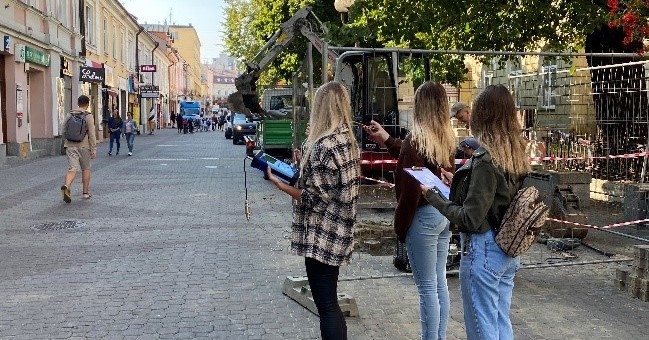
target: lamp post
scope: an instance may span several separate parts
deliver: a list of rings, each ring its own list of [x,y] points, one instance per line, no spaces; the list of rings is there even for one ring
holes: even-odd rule
[[[346,24],[348,20],[348,9],[354,4],[355,0],[335,0],[334,2],[334,6],[337,11],[341,13],[341,20],[343,24]]]

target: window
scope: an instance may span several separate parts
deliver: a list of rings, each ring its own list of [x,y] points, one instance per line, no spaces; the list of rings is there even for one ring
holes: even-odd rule
[[[123,28],[122,28],[120,32],[120,45],[119,43],[121,55],[120,60],[122,63],[126,65],[127,64],[126,59],[126,51],[127,47],[125,43],[125,32]]]
[[[556,104],[556,95],[555,97],[557,74],[557,65],[550,65],[548,66],[544,66],[542,76],[543,80],[542,97],[542,107],[546,109],[554,109]]]
[[[85,31],[85,35],[86,43],[89,45],[93,46],[95,45],[94,36],[94,10],[92,6],[86,4],[85,9],[85,15],[86,19],[85,26],[86,24]]]
[[[483,71],[483,88],[485,88],[490,85],[492,85],[493,79],[493,72],[491,71]]]
[[[103,44],[102,49],[103,47],[104,54],[108,55],[108,21],[106,16],[104,16],[103,19]]]
[[[127,48],[128,58],[128,68],[130,72],[134,71],[134,55],[133,44],[133,40],[132,36],[129,35]]]
[[[516,108],[520,108],[522,101],[522,70],[513,70],[510,74],[510,89],[513,90]]]
[[[67,18],[68,15],[67,10],[67,1],[59,1],[57,11],[58,11],[57,16],[58,20],[64,25],[62,26],[66,26],[68,25]]]
[[[116,26],[114,23],[112,26],[112,55],[113,59],[117,60],[117,31]]]

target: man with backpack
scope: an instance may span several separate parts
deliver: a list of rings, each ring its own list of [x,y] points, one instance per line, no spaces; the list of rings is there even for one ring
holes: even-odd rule
[[[64,139],[64,146],[66,150],[66,156],[68,164],[68,170],[66,173],[64,183],[60,188],[64,202],[71,203],[71,192],[70,188],[76,176],[78,170],[82,170],[82,186],[84,199],[88,199],[92,196],[89,191],[91,160],[96,157],[96,140],[94,120],[93,116],[88,110],[90,98],[82,94],[78,99],[78,109],[72,111],[67,114],[62,125],[62,135]]]

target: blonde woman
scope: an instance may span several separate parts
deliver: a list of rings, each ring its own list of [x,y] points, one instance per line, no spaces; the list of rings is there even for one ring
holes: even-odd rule
[[[301,160],[300,178],[296,188],[282,182],[268,170],[268,177],[279,189],[292,197],[295,201],[291,240],[291,249],[293,253],[305,257],[306,271],[309,283],[320,318],[320,326],[322,338],[336,340],[347,339],[346,323],[337,301],[337,284],[340,266],[349,264],[351,256],[353,239],[352,229],[356,217],[360,172],[358,147],[352,129],[350,100],[346,89],[340,82],[330,82],[323,85],[316,91],[312,111],[309,122],[310,129]]]
[[[494,241],[494,229],[498,227],[501,219],[524,176],[530,171],[530,164],[525,151],[526,144],[520,132],[521,128],[516,113],[515,103],[509,91],[503,85],[487,86],[474,102],[470,124],[473,134],[481,146],[474,152],[470,161],[459,169],[452,180],[450,200],[445,200],[428,187],[421,188],[428,201],[460,229],[463,249],[460,266],[460,280],[467,339],[513,339],[513,331],[509,315],[515,274],[520,265],[519,257],[513,258],[504,253]]]
[[[419,182],[405,172],[403,168],[426,167],[439,176],[454,169],[453,163],[455,143],[450,121],[447,95],[443,86],[435,82],[426,82],[419,87],[415,94],[414,124],[410,133],[403,141],[391,137],[375,121],[366,129],[372,139],[384,144],[393,157],[398,158],[395,174],[395,187],[397,202],[394,219],[394,229],[400,241],[405,242],[412,271],[419,293],[420,301],[421,339],[445,339],[450,309],[450,302],[446,277],[446,262],[451,234],[448,220],[421,195]]]

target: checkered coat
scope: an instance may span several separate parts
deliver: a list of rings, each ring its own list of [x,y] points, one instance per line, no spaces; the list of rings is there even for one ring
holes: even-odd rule
[[[313,148],[308,160],[303,160],[303,173],[298,183],[298,188],[302,189],[300,202],[295,204],[291,240],[291,249],[294,254],[312,258],[328,265],[338,266],[350,263],[353,241],[353,234],[352,230],[356,216],[359,192],[360,170],[357,151],[352,150],[352,144],[349,138],[348,127],[344,125],[338,128],[331,134],[325,136],[314,143]]]

